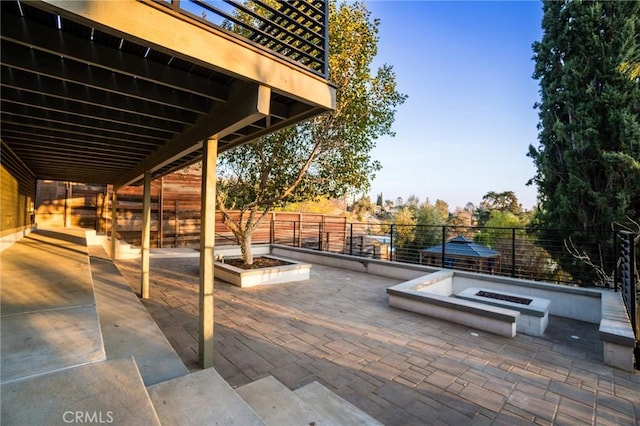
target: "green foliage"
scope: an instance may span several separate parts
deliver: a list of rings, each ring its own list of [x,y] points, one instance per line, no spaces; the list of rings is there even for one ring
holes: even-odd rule
[[[435,206],[427,202],[423,204],[415,211],[417,227],[413,243],[413,246],[418,249],[426,248],[435,244],[441,242],[442,230],[441,226],[443,226],[448,218],[448,205],[441,200],[436,200]]]
[[[395,228],[394,237],[394,247],[401,249],[409,247],[413,244],[415,236],[416,226],[417,222],[411,209],[405,207],[398,209],[394,216],[394,224]]]
[[[640,217],[640,82],[622,71],[623,64],[632,62],[637,53],[640,29],[640,2],[614,1],[544,1],[543,39],[533,45],[535,64],[534,78],[539,79],[541,100],[536,106],[539,110],[539,147],[530,146],[529,153],[538,170],[531,181],[539,187],[540,207],[535,220],[541,227],[572,230],[564,234],[580,247],[595,237],[587,231],[609,231],[613,222],[626,223],[626,217]],[[553,254],[578,280],[582,279],[584,267],[557,250]],[[609,247],[611,238],[602,232],[601,248]],[[599,249],[587,253],[598,262]]]
[[[330,199],[327,197],[319,197],[315,199],[298,202],[288,203],[281,207],[274,207],[273,211],[292,212],[300,212],[326,214],[334,214],[343,213],[344,209],[344,203],[342,200]]]
[[[496,242],[501,239],[511,239],[512,234],[512,230],[506,228],[521,228],[522,224],[519,217],[508,211],[492,210],[490,214],[489,220],[485,223],[483,228],[474,236],[474,241],[489,247],[496,247]],[[523,233],[521,229],[518,233]]]
[[[487,221],[490,219],[492,212],[496,211],[503,212],[508,212],[514,215],[518,215],[522,212],[522,208],[518,201],[517,197],[513,191],[506,191],[498,193],[491,191],[484,195],[479,207],[478,208],[478,224],[481,226],[486,226]]]
[[[362,221],[365,214],[373,212],[374,208],[373,204],[368,196],[363,196],[355,202],[351,207],[352,214],[356,215],[358,221]]]
[[[384,64],[373,73],[370,68],[377,51],[379,21],[372,19],[364,3],[337,3],[333,0],[329,4],[329,80],[336,85],[336,110],[267,136],[254,143],[238,147],[222,154],[219,158],[218,206],[225,217],[225,222],[243,246],[266,212],[286,202],[294,202],[324,196],[339,198],[348,192],[365,192],[381,165],[370,156],[378,137],[394,134],[391,129],[395,117],[396,107],[405,101],[406,96],[397,91],[395,77],[391,66]],[[236,223],[225,213],[227,209],[237,209],[247,213]],[[250,264],[250,255],[243,250],[246,262]]]

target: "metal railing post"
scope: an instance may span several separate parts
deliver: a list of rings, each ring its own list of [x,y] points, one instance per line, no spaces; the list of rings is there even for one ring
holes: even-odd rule
[[[394,259],[394,251],[393,236],[394,226],[393,223],[390,227],[390,253],[389,258],[390,256],[390,261],[393,261]]]
[[[516,259],[516,251],[515,253],[516,247],[515,241],[516,229],[512,227],[512,265],[511,276],[515,278],[515,273],[516,269],[515,265]]]
[[[322,67],[322,73],[323,77],[328,78],[329,72],[328,56],[329,48],[329,30],[328,32],[329,24],[329,1],[325,1],[323,5],[323,22],[324,38],[323,43],[324,53]]]
[[[446,242],[446,226],[445,224],[442,228],[442,241],[441,260],[441,267],[445,269],[445,262]]]
[[[350,224],[350,225],[349,248],[349,254],[352,255],[353,255],[353,223]]]
[[[318,250],[321,251],[323,250],[322,241],[323,243],[322,226],[322,222],[321,222],[319,223],[318,224]]]
[[[613,285],[614,291],[617,291],[617,287],[618,273],[617,260],[616,262],[617,257],[617,253],[618,251],[616,246],[617,242],[615,229],[613,232],[612,230],[612,249],[613,253],[611,253],[611,255],[613,260],[614,270]],[[605,287],[610,288],[610,284],[608,281]]]
[[[295,247],[296,247],[296,223],[297,222],[293,221],[293,233],[292,246]]]
[[[275,244],[275,222],[272,216],[270,223],[270,243],[271,245]]]

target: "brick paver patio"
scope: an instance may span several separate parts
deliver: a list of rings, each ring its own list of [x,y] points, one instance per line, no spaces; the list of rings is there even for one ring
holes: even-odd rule
[[[234,388],[271,374],[292,390],[316,380],[387,425],[540,424],[589,424],[634,425],[640,423],[640,376],[602,365],[602,348],[596,325],[553,317],[543,339],[521,335],[510,339],[389,307],[385,290],[400,281],[314,264],[310,281],[243,289],[221,282],[215,282],[215,368]],[[144,304],[185,363],[192,370],[197,369],[198,258],[151,258],[151,297]],[[139,287],[139,261],[118,261],[118,266],[133,287]]]

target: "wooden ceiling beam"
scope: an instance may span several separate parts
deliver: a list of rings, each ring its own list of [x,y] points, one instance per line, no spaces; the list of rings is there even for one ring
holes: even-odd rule
[[[51,110],[46,110],[7,103],[3,103],[2,113],[23,120],[33,120],[52,124],[59,128],[83,129],[88,133],[97,131],[99,132],[108,131],[115,135],[119,135],[124,138],[131,137],[137,137],[145,139],[166,141],[171,138],[176,132],[169,132],[164,130],[160,130],[145,128],[139,128],[130,124],[122,124],[98,118],[87,117]]]
[[[212,137],[220,138],[246,126],[270,114],[271,88],[255,84],[247,84],[232,95],[226,104],[214,106],[206,117],[202,117],[197,123],[180,135],[176,137],[119,180],[113,184],[117,188],[127,185],[138,180],[146,172],[153,172],[188,154],[201,149],[203,140]]]
[[[70,143],[70,141],[58,138],[53,138],[47,135],[43,135],[39,133],[30,138],[23,134],[9,131],[2,132],[11,138],[12,146],[18,147],[22,146],[35,147],[40,147],[43,149],[49,149],[57,151],[64,148],[75,147],[72,149],[77,149],[76,142],[82,142],[85,149],[95,152],[99,155],[106,154],[113,154],[121,157],[124,146],[120,145],[111,145],[107,147],[109,145],[103,144],[97,145],[85,140],[75,140]],[[141,156],[145,157],[150,154],[151,150],[128,145],[126,151],[134,156]]]
[[[32,22],[27,23],[24,19],[19,19],[3,14],[1,19],[2,31],[2,39],[49,53],[57,56],[61,56],[116,73],[126,75],[195,95],[209,98],[223,103],[228,97],[227,85],[173,68],[170,68],[142,57],[131,54],[70,35],[51,27]]]
[[[35,74],[50,77],[62,81],[80,84],[94,90],[99,90],[166,106],[174,107],[200,114],[213,101],[203,97],[178,91],[145,81],[92,66],[70,59],[31,49],[3,40],[1,46],[1,63],[5,66]]]
[[[19,94],[17,90],[10,88],[3,88],[2,109],[15,109],[19,106],[35,111],[38,110],[52,112],[63,113],[72,116],[103,121],[121,125],[130,126],[141,129],[160,131],[171,133],[176,133],[182,130],[183,126],[178,124],[155,118],[145,117],[144,119],[138,115],[132,114],[127,114],[121,111],[107,109],[87,104],[79,103],[72,100],[63,100],[59,98],[51,98],[26,92]]]
[[[18,130],[25,134],[32,134],[37,135],[39,131],[46,130],[62,133],[64,135],[74,135],[82,137],[90,137],[102,139],[108,143],[110,141],[119,141],[125,143],[132,143],[156,147],[160,145],[160,142],[147,139],[142,140],[141,138],[133,137],[123,138],[119,135],[112,132],[103,131],[99,132],[88,132],[80,130],[75,130],[68,128],[55,128],[45,124],[39,124],[33,119],[18,121],[6,118],[4,112],[2,112],[2,120],[3,126],[9,125],[16,126],[19,128]]]
[[[58,143],[79,147],[103,148],[117,151],[130,150],[135,153],[140,151],[148,153],[152,152],[157,148],[157,144],[141,143],[132,140],[121,141],[89,136],[79,136],[67,134],[59,130],[53,129],[30,129],[24,126],[18,126],[14,124],[3,124],[2,134],[12,141],[15,138],[26,140],[39,141],[45,140],[49,141],[52,140]]]
[[[88,91],[85,86],[15,69],[9,69],[3,66],[0,81],[3,89],[8,88],[18,90],[38,96],[43,96],[47,98],[54,98],[66,101],[71,101],[97,107],[105,110],[137,115],[145,119],[157,119],[182,125],[191,123],[195,114],[184,110],[164,105],[153,104],[137,99],[128,98],[122,95],[103,91]]]

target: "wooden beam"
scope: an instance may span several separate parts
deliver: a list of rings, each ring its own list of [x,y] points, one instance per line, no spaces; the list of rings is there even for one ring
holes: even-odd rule
[[[124,95],[95,90],[90,92],[82,85],[32,73],[25,71],[3,67],[1,73],[0,83],[3,89],[3,97],[10,97],[11,92],[4,92],[8,88],[21,91],[23,97],[28,93],[50,100],[52,98],[89,105],[104,110],[106,114],[116,112],[120,112],[128,115],[133,114],[144,119],[161,120],[181,126],[192,123],[193,113],[181,109],[150,103],[143,100],[128,98]]]
[[[97,111],[96,115],[90,114],[86,105],[80,104],[70,105],[70,101],[62,102],[54,98],[43,102],[43,98],[26,100],[17,98],[12,99],[4,98],[3,112],[7,112],[14,116],[29,117],[37,116],[59,124],[67,124],[93,128],[107,128],[123,134],[131,134],[136,135],[143,134],[159,138],[168,138],[179,132],[181,128],[166,129],[162,127],[155,127],[144,122],[138,117],[137,122],[118,119],[114,115],[110,116],[104,115],[104,111]],[[124,116],[120,112],[116,115]],[[3,89],[3,97],[6,93]]]
[[[205,96],[218,101],[225,101],[227,97],[227,88],[220,83],[148,60],[143,57],[123,52],[115,48],[110,48],[60,31],[52,27],[15,18],[8,14],[3,14],[1,21],[2,33],[1,39],[56,55],[66,57],[85,64],[100,67],[116,73],[123,74],[200,96]]]
[[[8,67],[70,83],[80,84],[92,89],[99,90],[121,95],[126,97],[155,103],[164,106],[180,108],[189,112],[202,113],[196,107],[213,101],[207,98],[186,93],[137,79],[127,75],[119,74],[103,69],[89,66],[71,59],[52,55],[41,51],[31,50],[25,47],[7,41],[2,43],[2,52],[1,61],[2,65]]]
[[[108,130],[92,131],[89,129],[79,127],[79,130],[73,130],[71,125],[61,129],[50,126],[45,119],[34,118],[20,119],[20,117],[14,117],[14,119],[7,118],[2,120],[3,125],[7,125],[24,126],[30,129],[47,130],[72,135],[77,135],[96,138],[101,138],[107,140],[114,140],[124,142],[139,144],[154,147],[158,146],[158,142],[164,139],[153,139],[149,137],[143,137],[139,135],[126,137],[122,136],[116,132],[106,131]]]
[[[116,238],[117,232],[117,191],[115,187],[112,190],[112,206],[111,229],[111,241],[110,248],[111,246],[111,251],[110,255],[112,260],[116,260],[117,251],[116,246],[117,248],[117,236]]]
[[[143,299],[149,299],[149,278],[150,268],[149,264],[150,248],[151,212],[151,173],[147,172],[144,176],[143,203],[142,217],[141,248],[141,284],[140,297]]]
[[[217,139],[213,138],[204,141],[203,150],[203,157],[201,203],[200,252],[200,278],[199,301],[199,352],[202,368],[208,368],[213,366],[214,341],[214,262],[216,206],[215,202],[216,182]]]
[[[170,134],[178,133],[185,126],[164,119],[141,115],[133,113],[80,102],[72,99],[63,99],[42,94],[37,94],[2,86],[2,92],[4,104],[7,109],[13,108],[17,111],[17,106],[21,106],[31,111],[47,111],[60,112],[77,117],[82,117],[112,123],[129,126],[140,129],[148,129],[166,132]]]
[[[324,110],[334,109],[336,89],[324,78],[291,63],[270,50],[254,45],[241,37],[198,22],[185,16],[177,15],[164,5],[151,0],[121,1],[116,3],[105,1],[87,1],[45,0],[38,3],[38,7],[98,29],[109,34],[120,34],[123,38],[132,39],[142,45],[147,45],[157,51],[225,73],[263,84],[303,102],[317,106]]]
[[[146,159],[138,166],[114,183],[118,189],[140,179],[146,171],[155,171],[186,155],[202,148],[202,140],[211,137],[218,139],[264,117],[269,115],[271,90],[265,86],[250,84],[234,93],[227,104],[215,106],[206,116],[202,118],[193,126],[172,140]]]
[[[176,132],[159,131],[155,129],[141,129],[129,124],[122,124],[91,117],[84,117],[68,113],[49,110],[45,110],[24,106],[9,105],[5,104],[5,108],[3,108],[3,114],[11,116],[14,122],[27,123],[39,123],[44,127],[48,126],[57,128],[68,129],[77,129],[88,134],[99,132],[106,134],[107,132],[122,139],[133,138],[137,138],[141,140],[156,141],[164,141],[172,137]]]

